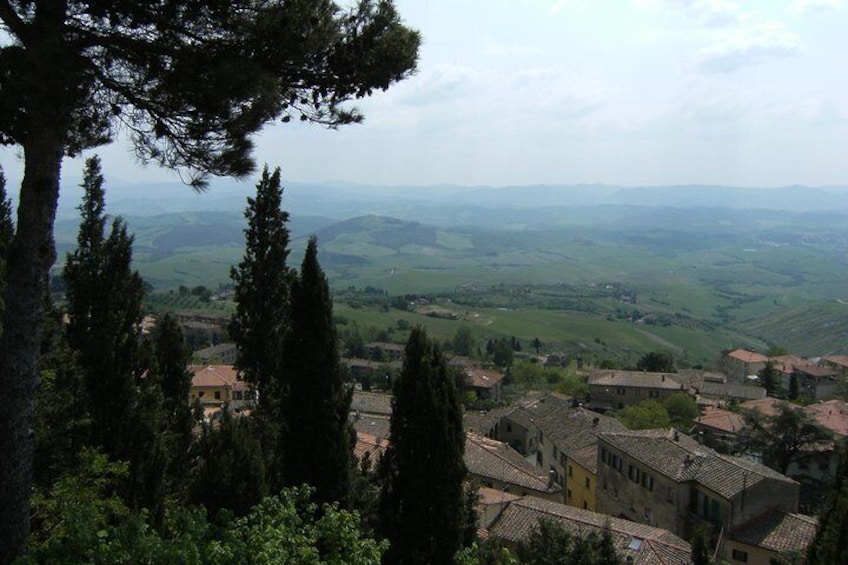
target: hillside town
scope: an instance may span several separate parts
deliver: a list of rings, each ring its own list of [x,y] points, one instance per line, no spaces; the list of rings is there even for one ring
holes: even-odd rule
[[[465,442],[464,458],[469,480],[478,488],[477,511],[478,537],[514,544],[528,537],[540,519],[552,520],[578,535],[610,529],[620,556],[628,563],[651,564],[690,563],[693,537],[704,531],[713,557],[728,563],[762,564],[792,562],[804,555],[817,530],[816,501],[837,470],[840,450],[848,443],[848,403],[844,401],[848,356],[832,356],[812,361],[792,354],[769,357],[746,348],[722,352],[714,371],[684,370],[663,373],[589,368],[581,372],[589,391],[581,397],[550,391],[530,391],[505,403],[505,371],[465,357],[449,358],[448,364],[461,375],[464,393],[495,406],[485,411],[466,409],[464,414]],[[751,421],[780,415],[782,409],[797,412],[821,431],[815,444],[799,445],[784,473],[764,465],[764,454],[744,448]],[[348,416],[356,434],[355,456],[377,462],[390,444],[391,395],[385,391],[365,390],[357,383]],[[203,407],[206,419],[225,409],[240,413],[251,408],[249,396],[231,365],[193,366],[191,397]],[[697,405],[698,413],[686,428],[629,429],[616,414],[647,400],[661,403],[674,394],[685,394]],[[367,343],[368,359],[344,359],[354,383],[370,382],[378,371],[399,370],[404,360],[404,347],[390,343]],[[760,377],[766,369],[774,369],[781,397],[770,396]],[[788,390],[798,390],[806,405],[789,402]],[[555,353],[538,361],[561,363]]]

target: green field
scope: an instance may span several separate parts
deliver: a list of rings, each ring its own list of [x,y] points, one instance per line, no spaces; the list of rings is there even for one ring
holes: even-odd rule
[[[686,365],[710,365],[722,349],[741,346],[761,348],[776,344],[808,357],[848,351],[848,241],[839,214],[812,218],[791,213],[735,212],[727,222],[715,212],[595,207],[560,217],[540,211],[549,222],[535,224],[526,209],[519,223],[502,211],[490,213],[495,227],[430,225],[370,215],[338,222],[311,217],[292,232],[290,265],[298,265],[307,234],[317,233],[320,247],[319,258],[335,291],[337,316],[375,331],[392,329],[391,339],[402,341],[400,325],[423,323],[439,339],[449,339],[461,324],[469,325],[480,340],[514,336],[525,344],[538,337],[549,352],[555,350],[595,359],[612,358],[628,361],[651,349],[668,349]],[[225,312],[232,304],[195,304],[166,295],[181,285],[214,288],[229,283],[229,268],[241,259],[244,221],[241,212],[201,212],[126,218],[135,236],[135,265],[157,294],[150,299],[151,310],[206,309]],[[460,320],[445,320],[386,307],[392,296],[421,295],[440,307],[455,311]],[[56,236],[61,256],[74,245],[76,225],[59,222]],[[369,286],[380,290],[380,300],[360,292]]]

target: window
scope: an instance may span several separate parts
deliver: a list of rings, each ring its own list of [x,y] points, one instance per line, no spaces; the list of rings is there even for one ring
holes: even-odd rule
[[[601,458],[602,462],[606,464],[608,461],[607,452],[606,448],[601,448]]]
[[[572,499],[572,493],[571,489],[567,489],[567,499],[570,500]]]
[[[747,552],[736,549],[732,549],[732,559],[739,562],[746,563],[748,560],[748,556]]]
[[[512,429],[511,422],[507,422],[506,427],[506,431],[508,432],[512,432]]]
[[[620,396],[622,395],[626,395],[626,389],[623,387],[617,387],[616,392],[616,394]]]
[[[634,482],[639,483],[640,479],[640,471],[638,468],[631,464],[628,470],[628,476],[630,480]]]
[[[573,467],[570,465],[568,465],[568,475],[569,477],[573,477]]]
[[[564,467],[566,464],[566,458],[565,453],[560,452],[560,464]]]
[[[234,390],[233,395],[234,400],[242,400],[242,391],[235,391]]]
[[[649,390],[649,397],[652,398],[659,398],[659,391],[655,390],[651,390],[650,392]]]
[[[200,398],[204,396],[205,392],[206,391],[199,391],[198,394],[198,398]]]
[[[540,467],[544,465],[543,460],[543,454],[540,450],[536,452],[536,455],[537,463]]]
[[[582,503],[583,509],[589,510],[588,509],[588,505],[587,501],[583,501],[583,505]]]
[[[589,477],[585,477],[585,487],[587,488],[591,488],[591,481]]]
[[[539,439],[538,441],[539,445],[542,445],[544,442],[543,432],[540,429],[539,435]]]
[[[553,460],[556,460],[558,457],[558,451],[556,447],[557,446],[553,446],[552,456]]]
[[[216,400],[220,400],[221,398],[221,391],[215,391],[214,393],[214,397]]]

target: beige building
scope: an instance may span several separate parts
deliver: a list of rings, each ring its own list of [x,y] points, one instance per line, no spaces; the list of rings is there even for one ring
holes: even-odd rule
[[[648,400],[653,400],[661,403],[666,397],[679,392],[690,393],[689,386],[673,373],[654,373],[634,371],[624,371],[607,370],[596,372],[589,377],[590,398],[589,405],[592,409],[604,410],[616,410]]]
[[[749,376],[758,374],[765,366],[768,359],[766,356],[749,349],[736,349],[724,353],[719,361],[719,368],[732,382],[743,382]]]
[[[204,411],[204,418],[209,418],[226,406],[232,411],[239,412],[250,409],[254,406],[255,396],[251,387],[246,382],[239,380],[237,370],[231,365],[208,365],[204,366],[190,365],[189,370],[192,375],[192,382],[190,392],[190,402],[198,401]]]
[[[697,525],[711,525],[715,543],[722,545],[718,535],[773,511],[793,513],[798,511],[799,483],[762,465],[746,459],[720,454],[671,428],[667,430],[645,430],[599,435],[598,490],[598,510],[605,513],[664,528],[686,539],[690,538]]]

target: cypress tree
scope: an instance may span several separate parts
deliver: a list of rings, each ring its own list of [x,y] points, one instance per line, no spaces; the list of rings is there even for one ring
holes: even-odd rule
[[[241,377],[257,391],[258,401],[256,416],[262,443],[269,483],[274,492],[281,487],[281,403],[286,389],[282,364],[285,341],[289,331],[290,289],[293,273],[286,263],[289,251],[288,213],[282,210],[282,192],[279,167],[270,174],[266,165],[257,186],[255,198],[248,198],[245,254],[238,267],[231,270],[231,277],[235,284],[235,300],[238,306],[229,326],[230,333],[237,346],[236,365]]]
[[[403,369],[394,386],[393,412],[390,423],[391,444],[381,464],[381,471],[384,481],[380,505],[381,528],[391,544],[385,562],[394,565],[450,563],[462,545],[464,528],[466,524],[463,484],[466,475],[461,407],[453,380],[449,377],[444,359],[437,346],[431,343],[423,328],[416,327],[412,331],[406,346]]]
[[[64,273],[69,319],[67,331],[69,345],[75,351],[83,374],[92,422],[93,443],[102,447],[108,456],[122,458],[128,455],[128,434],[135,391],[135,380],[139,367],[138,361],[139,327],[143,294],[142,278],[131,269],[132,239],[120,218],[113,219],[109,236],[105,236],[106,222],[103,183],[99,157],[87,159],[83,184],[85,194],[81,205],[82,221],[79,229],[77,250],[68,255]]]
[[[315,487],[314,498],[319,503],[338,501],[344,506],[348,501],[351,466],[351,453],[348,417],[353,390],[345,386],[339,366],[337,337],[332,314],[332,301],[327,280],[317,260],[317,241],[313,236],[308,242],[299,277],[293,281],[291,296],[291,330],[286,347],[286,364],[288,392],[284,400],[283,416],[286,422],[283,446],[291,456],[283,457],[284,479],[289,486],[307,483]]]
[[[177,320],[168,314],[157,325],[153,338],[154,350],[151,378],[161,388],[165,436],[164,440],[168,461],[167,474],[170,492],[182,493],[189,468],[189,460],[188,455],[192,440],[192,431],[195,422],[189,399],[192,378],[188,368],[191,355],[191,350],[186,343],[182,330]]]

